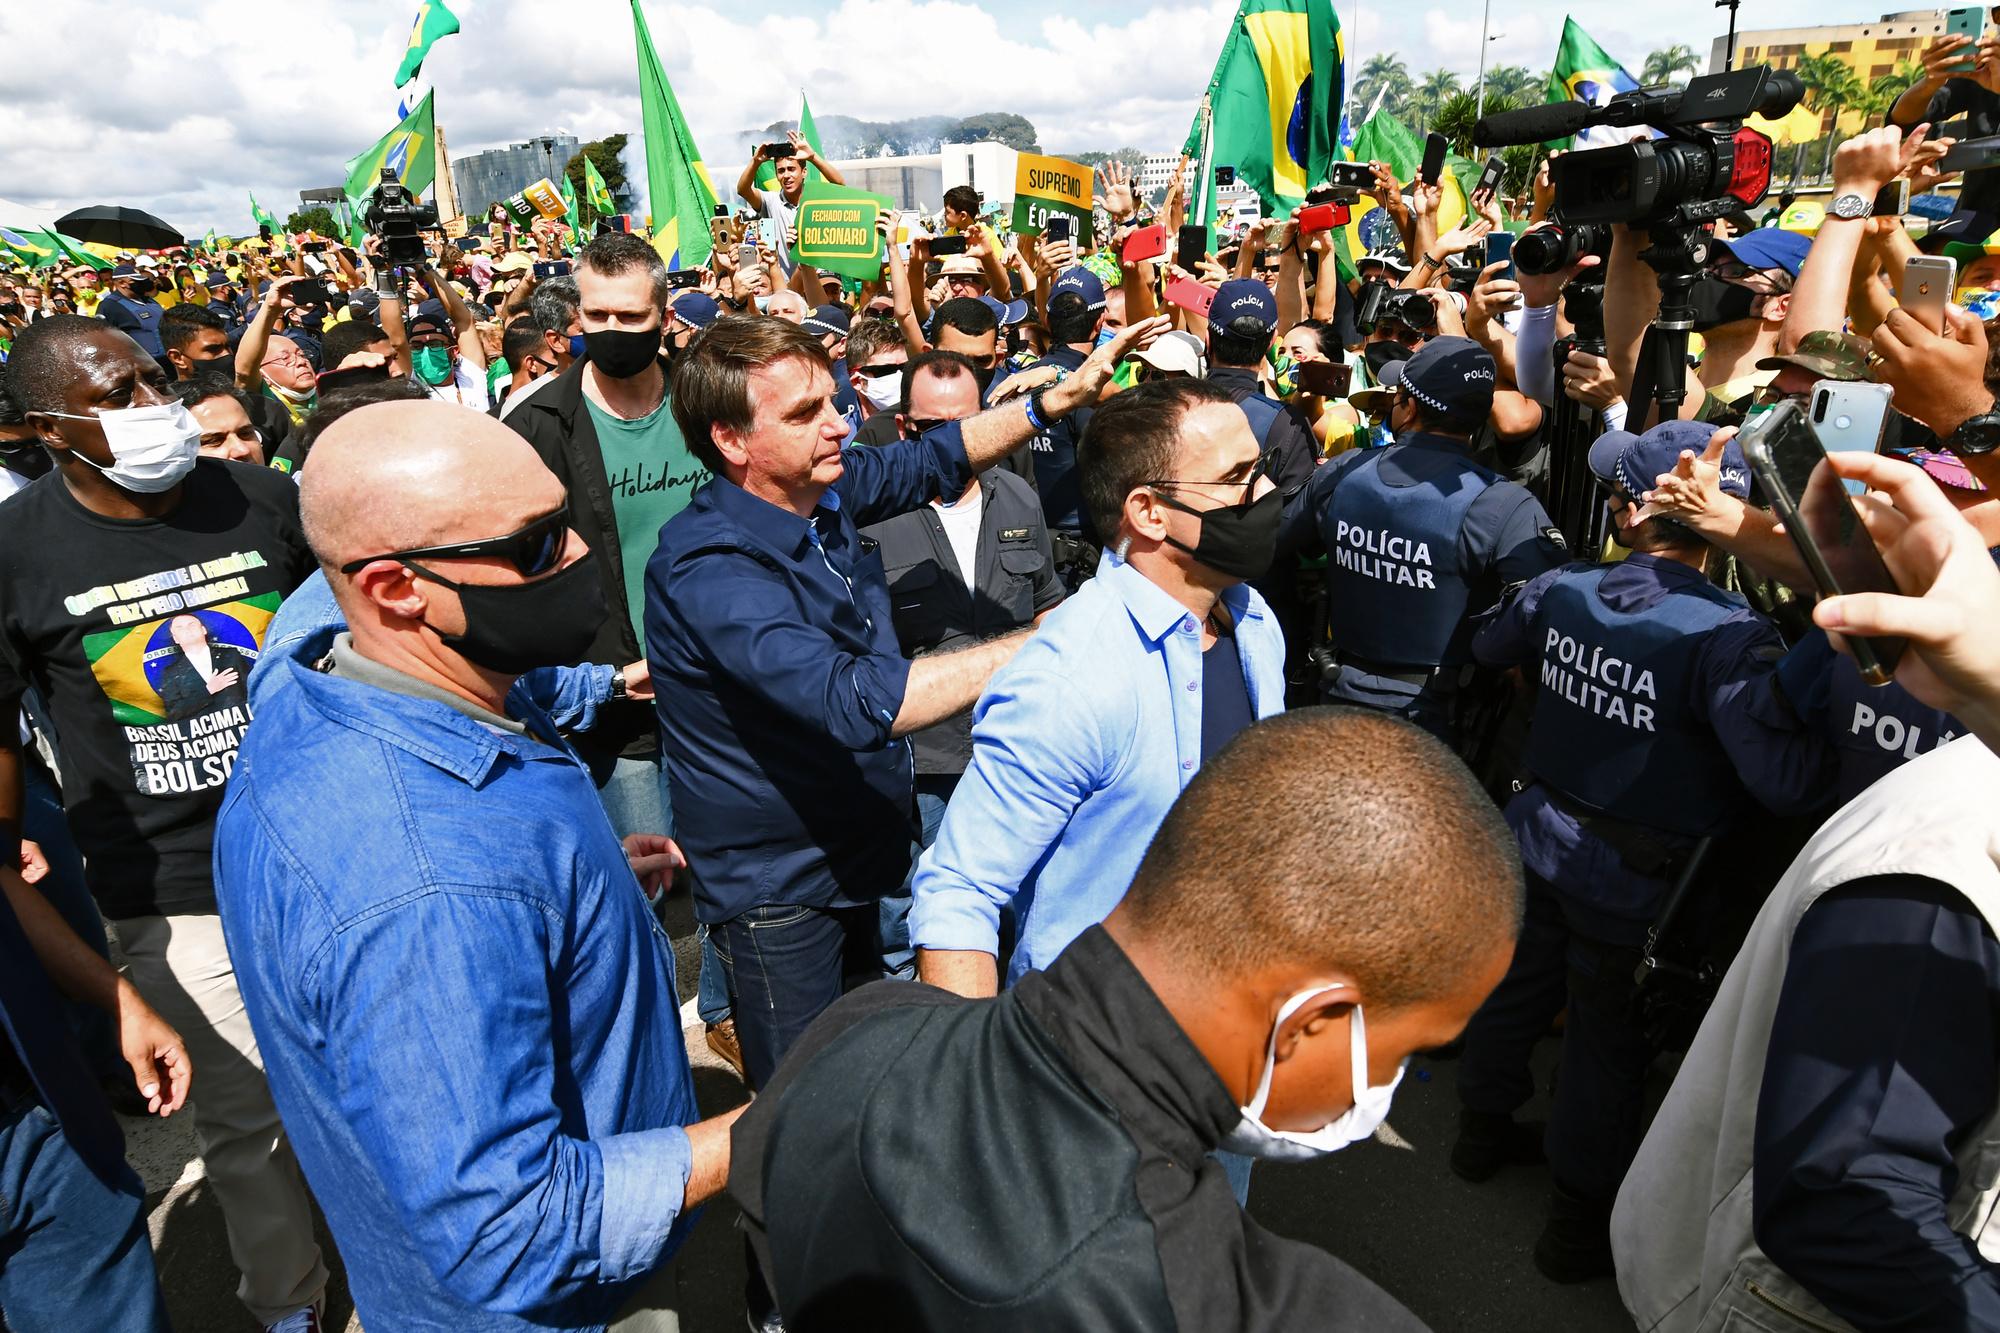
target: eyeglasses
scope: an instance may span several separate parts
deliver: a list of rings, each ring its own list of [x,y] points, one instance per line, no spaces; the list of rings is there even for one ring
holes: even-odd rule
[[[879,378],[903,371],[906,367],[906,362],[878,363],[853,368],[855,372],[871,379]]]
[[[1244,487],[1244,495],[1238,505],[1249,505],[1256,485],[1269,476],[1274,465],[1274,453],[1266,453],[1260,456],[1248,477],[1241,481],[1164,479],[1148,481],[1145,485],[1152,488],[1201,487]]]
[[[412,566],[422,573],[429,573],[413,563],[418,558],[469,558],[492,556],[507,560],[523,577],[532,578],[547,572],[557,564],[566,545],[569,524],[569,508],[566,504],[511,534],[468,542],[410,549],[375,555],[351,561],[341,567],[341,573],[351,574],[377,560],[390,560]]]
[[[921,436],[948,424],[955,419],[941,418],[909,418],[906,423],[909,431],[913,436]]]

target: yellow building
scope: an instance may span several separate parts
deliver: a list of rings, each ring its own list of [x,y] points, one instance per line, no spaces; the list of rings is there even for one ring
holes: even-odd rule
[[[1945,30],[1946,9],[1925,9],[1888,14],[1873,22],[1808,27],[1738,31],[1736,67],[1760,64],[1795,70],[1803,57],[1832,54],[1853,69],[1862,85],[1895,72],[1902,63],[1919,67],[1921,51]],[[1772,136],[1782,142],[1800,142],[1824,136],[1832,127],[1832,115],[1802,108],[1776,124],[1782,129]],[[1715,37],[1707,72],[1721,72],[1725,64],[1727,37]],[[1841,114],[1841,131],[1854,132],[1862,128],[1863,114],[1850,110]]]

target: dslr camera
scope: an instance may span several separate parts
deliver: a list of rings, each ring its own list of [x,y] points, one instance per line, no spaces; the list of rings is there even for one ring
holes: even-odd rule
[[[1520,272],[1532,275],[1544,275],[1559,272],[1585,254],[1596,254],[1602,262],[1608,262],[1611,244],[1611,232],[1608,224],[1591,222],[1572,224],[1559,216],[1519,236],[1515,243],[1512,258]]]
[[[1379,278],[1370,278],[1363,282],[1356,301],[1355,326],[1364,334],[1371,334],[1382,320],[1394,320],[1426,336],[1435,334],[1437,326],[1437,313],[1435,303],[1422,291],[1396,287]]]
[[[415,266],[425,264],[428,256],[420,230],[438,227],[438,215],[435,207],[421,202],[398,179],[393,168],[384,167],[372,201],[364,218],[366,227],[382,241],[382,257],[386,263],[396,266]]]
[[[1597,127],[1649,130],[1651,138],[1567,153],[1550,164],[1557,215],[1568,225],[1623,223],[1655,229],[1692,228],[1759,203],[1769,190],[1772,150],[1769,138],[1742,123],[1752,113],[1774,118],[1788,114],[1802,99],[1805,88],[1797,73],[1756,66],[1692,79],[1684,88],[1656,86],[1617,95],[1601,107],[1573,101],[1483,117],[1474,129],[1475,142],[1487,146],[1539,142]]]

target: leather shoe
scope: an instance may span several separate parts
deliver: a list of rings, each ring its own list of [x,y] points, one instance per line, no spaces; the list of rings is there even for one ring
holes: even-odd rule
[[[1518,1124],[1510,1115],[1475,1111],[1461,1108],[1459,1135],[1451,1148],[1449,1163],[1452,1173],[1469,1182],[1482,1184],[1506,1165],[1534,1164],[1544,1160],[1542,1124]]]
[[[745,1077],[745,1067],[732,1017],[716,1023],[707,1024],[705,1028],[705,1041],[710,1050],[734,1069],[740,1077]]]
[[[1573,1284],[1611,1275],[1616,1271],[1609,1239],[1610,1205],[1591,1202],[1557,1184],[1552,1190],[1548,1218],[1533,1249],[1533,1262],[1542,1275],[1556,1283]]]

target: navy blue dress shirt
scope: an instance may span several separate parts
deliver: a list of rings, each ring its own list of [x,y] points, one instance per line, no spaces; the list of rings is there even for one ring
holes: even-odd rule
[[[1757,1111],[1753,1194],[1756,1239],[1769,1257],[1843,1319],[1869,1330],[2000,1329],[2000,1275],[1971,1239],[1950,1229],[1946,1207],[1960,1183],[1952,1154],[1994,1111],[2000,1055],[2000,944],[1978,912],[1953,887],[1918,875],[1886,875],[1853,882],[1824,894],[1804,915],[1796,929],[1771,1034]]]
[[[695,490],[686,509],[665,524],[647,571],[646,639],[678,840],[690,861],[698,919],[714,925],[759,905],[851,906],[873,901],[901,884],[908,870],[914,783],[910,746],[891,734],[911,669],[897,641],[882,560],[856,529],[963,491],[972,478],[957,423],[948,423],[917,440],[843,450],[844,473],[808,519],[765,501],[719,476]]]

